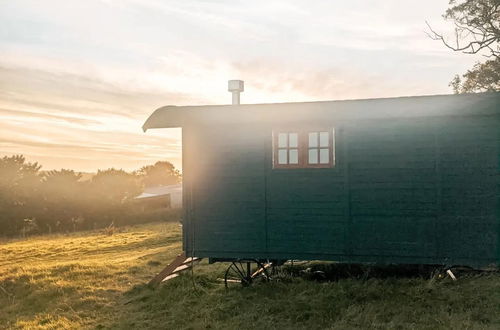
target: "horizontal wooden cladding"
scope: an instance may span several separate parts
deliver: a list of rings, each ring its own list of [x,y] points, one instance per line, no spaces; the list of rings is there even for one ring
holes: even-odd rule
[[[462,171],[464,172],[474,170],[481,171],[486,174],[488,170],[495,170],[496,160],[494,157],[472,157],[465,157],[458,159],[451,159],[449,158],[440,162],[440,166],[443,175],[458,174]]]
[[[312,254],[316,256],[323,254],[346,254],[345,245],[345,241],[334,241],[326,239],[320,239],[311,237],[308,239],[294,240],[290,240],[286,243],[283,242],[284,236],[276,239],[269,239],[268,244],[267,253],[286,253],[290,256],[294,254],[298,254],[304,256],[304,254]],[[318,259],[318,257],[314,257],[311,259]]]
[[[456,118],[452,120],[443,119],[434,123],[437,129],[437,134],[444,139],[447,137],[461,137],[470,139],[471,136],[481,139],[489,138],[491,135],[496,133],[500,122],[499,117],[473,117],[469,118]]]
[[[210,212],[199,214],[197,218],[201,220],[191,224],[195,231],[195,242],[188,242],[188,248],[215,249],[233,251],[265,251],[266,247],[266,230],[263,213],[263,209],[254,209],[253,212],[242,212],[234,208],[232,212],[224,211],[218,212]]]
[[[305,203],[302,204],[295,207],[296,208],[287,206],[287,203],[282,203],[280,208],[276,206],[272,207],[268,207],[267,210],[268,217],[277,215],[282,217],[297,216],[309,217],[310,216],[342,216],[347,212],[341,207],[342,203],[330,203],[323,205],[316,205],[316,208],[307,207]]]
[[[434,184],[436,183],[436,172],[435,168],[422,168],[418,169],[414,168],[352,168],[350,171],[350,185],[359,185],[382,184],[403,184],[401,183],[411,184],[417,187],[421,185]]]
[[[270,185],[274,183],[278,185],[287,183],[292,184],[310,184],[312,183],[320,185],[318,186],[335,183],[340,183],[345,181],[345,169],[337,166],[333,168],[305,169],[292,169],[294,170],[276,169],[268,172],[268,181]]]
[[[205,222],[213,218],[225,218],[233,220],[238,219],[244,219],[248,218],[252,219],[256,217],[265,217],[265,209],[262,202],[248,201],[229,202],[225,201],[220,201],[214,202],[205,200],[203,201],[197,201],[196,210],[196,216],[206,218]]]
[[[264,149],[263,141],[268,137],[270,138],[272,132],[268,132],[263,128],[255,125],[252,127],[228,127],[230,126],[216,128],[212,127],[198,128],[193,134],[194,146],[197,150],[201,151],[205,150],[210,151],[215,151],[223,153],[227,156],[231,156],[231,151],[236,152],[236,154],[243,152],[246,150],[252,154],[256,154],[263,153]]]
[[[239,180],[264,181],[265,171],[263,168],[251,167],[228,167],[204,168],[200,166],[197,169],[196,182],[197,186],[203,186],[219,184],[242,184]]]
[[[464,141],[457,141],[451,138],[444,140],[443,138],[439,138],[439,146],[436,147],[437,151],[441,156],[450,157],[461,157],[464,155],[468,156],[479,155],[482,157],[487,157],[495,154],[498,150],[497,146],[497,142],[494,138],[494,134],[485,139],[486,140],[475,139]]]
[[[201,156],[197,163],[200,166],[211,168],[219,166],[231,168],[240,168],[245,167],[249,168],[253,166],[263,167],[264,163],[264,150],[256,150],[258,151],[240,149],[229,148],[222,150],[214,150],[210,148],[204,148]],[[211,153],[213,155],[204,155]]]
[[[254,182],[240,185],[236,184],[226,185],[228,184],[220,185],[215,184],[213,188],[209,187],[197,188],[195,192],[198,205],[205,207],[206,204],[215,203],[215,204],[237,202],[261,202],[261,208],[264,202],[263,186],[263,182]]]
[[[336,202],[345,199],[345,180],[337,177],[337,175],[319,175],[315,174],[310,176],[308,175],[275,175],[273,171],[273,175],[267,180],[267,199],[269,203],[280,202],[289,202],[288,205],[293,206],[295,202],[330,202]]]
[[[338,138],[337,156],[338,166],[332,169],[273,170],[272,166],[270,137],[260,133],[259,138],[242,139],[249,148],[238,149],[239,141],[224,141],[224,135],[230,136],[229,132],[218,132],[216,141],[221,141],[221,146],[199,150],[215,154],[199,162],[196,167],[206,174],[196,182],[194,192],[195,250],[213,257],[242,257],[249,256],[261,258],[280,256],[285,259],[322,259],[344,261],[427,263],[482,265],[497,260],[500,243],[498,233],[500,185],[500,130],[498,117],[490,123],[491,118],[471,118],[462,119],[420,120],[383,122],[346,125]],[[245,128],[243,134],[248,134],[249,129]],[[206,133],[208,143],[211,137]]]
[[[258,253],[262,254],[266,251],[266,247],[265,242],[261,241],[247,239],[241,238],[237,238],[233,235],[223,236],[207,236],[197,237],[196,242],[194,247],[195,251],[202,250],[222,251],[235,252],[241,252],[245,253],[247,252]],[[212,255],[213,258],[216,255]]]
[[[346,197],[344,192],[343,185],[331,185],[329,189],[324,191],[309,189],[277,189],[268,193],[267,197],[268,205],[274,206],[274,203],[287,202],[289,206],[293,207],[303,202],[310,203],[327,203],[331,202],[333,203],[345,200]]]
[[[237,223],[230,225],[215,222],[211,222],[208,224],[201,224],[197,225],[197,239],[203,240],[204,239],[211,239],[215,241],[221,239],[244,240],[260,242],[261,244],[265,243],[263,239],[265,235],[265,226],[258,227],[254,223],[252,227],[250,224],[244,225],[240,223]]]
[[[367,204],[357,205],[353,203],[352,208],[351,214],[354,216],[383,216],[394,217],[399,216],[403,217],[410,216],[435,216],[438,211],[437,205],[433,204],[423,204],[417,207],[400,207],[402,206],[395,207],[394,205],[386,204],[373,204],[369,205]]]
[[[369,216],[353,216],[352,221],[352,253],[364,255],[392,255],[415,256],[436,256],[436,248],[434,236],[435,226],[435,217],[391,217]]]
[[[373,148],[373,147],[354,150],[350,150],[350,162],[360,162],[368,160],[376,160],[390,163],[395,160],[400,161],[435,161],[434,148],[415,148],[413,145],[413,148],[404,148],[388,150],[383,148]]]
[[[428,215],[434,215],[438,209],[436,189],[395,189],[387,188],[385,189],[355,189],[351,190],[351,214],[356,215],[364,215],[371,214],[375,216],[386,215],[399,215],[403,216],[412,214],[421,216]]]
[[[498,201],[498,197],[494,196],[487,198],[479,196],[475,196],[472,198],[465,198],[461,197],[455,198],[444,198],[442,204],[442,208],[441,212],[448,215],[455,216],[466,216],[470,217],[477,216],[493,215],[493,214],[497,213]]]
[[[436,231],[440,234],[437,241],[439,249],[438,253],[438,257],[457,258],[498,259],[497,252],[500,244],[498,234],[498,222],[495,215],[487,217],[475,215],[467,216],[448,216],[440,217],[436,223]]]
[[[316,222],[308,224],[306,221],[288,221],[279,226],[275,223],[268,226],[268,231],[267,235],[268,243],[268,251],[273,252],[289,251],[291,252],[298,251],[304,253],[312,252],[323,253],[340,253],[345,252],[345,233],[346,227],[345,222]]]
[[[260,127],[255,125],[251,127],[222,127],[220,128],[208,127],[199,128],[193,133],[195,137],[190,151],[196,161],[193,165],[197,172],[202,172],[206,175],[232,173],[254,172],[261,176],[265,167],[266,148],[263,141],[267,138],[271,138],[271,133]]]
[[[341,223],[345,224],[350,220],[347,216],[343,214],[339,215],[319,214],[311,214],[304,216],[301,214],[295,214],[291,213],[285,214],[279,212],[268,214],[267,220],[267,224],[269,227],[276,226],[274,227],[291,226],[309,226],[316,229],[328,226],[333,223]]]
[[[417,189],[413,188],[407,189],[401,189],[387,188],[383,189],[379,188],[377,189],[351,189],[351,201],[356,202],[373,201],[380,202],[384,201],[391,202],[414,202],[415,204],[432,202],[436,200],[436,189]]]
[[[278,237],[285,239],[289,237],[289,240],[295,240],[295,238],[300,238],[299,240],[303,240],[302,238],[307,237],[310,239],[319,239],[323,238],[317,234],[319,233],[323,234],[324,238],[330,240],[343,240],[343,234],[347,224],[344,222],[336,222],[310,223],[294,221],[287,222],[281,222],[279,226],[278,223],[268,225],[269,231],[268,229],[269,240]]]
[[[434,140],[434,136],[429,134],[429,132],[422,132],[422,134],[410,136],[405,134],[397,135],[390,135],[382,131],[378,134],[369,134],[351,135],[349,139],[349,150],[356,152],[360,152],[371,148],[375,148],[375,150],[385,151],[389,153],[398,151],[407,147],[418,150],[424,151],[428,148],[433,145]]]
[[[475,185],[484,183],[485,181],[488,182],[494,181],[495,178],[498,178],[498,169],[492,167],[491,168],[492,164],[483,164],[484,166],[480,168],[456,166],[445,168],[446,171],[443,171],[440,175],[441,180],[446,183],[459,182],[466,182],[475,183]]]
[[[366,121],[358,121],[346,122],[345,126],[346,134],[350,137],[361,137],[367,135],[371,135],[383,137],[385,136],[396,137],[421,137],[437,120],[433,118],[414,118],[410,119],[406,118],[392,118],[391,120],[387,120],[374,122]]]
[[[433,169],[437,166],[434,160],[416,160],[396,159],[392,159],[389,161],[374,160],[358,161],[354,161],[350,163],[351,168],[356,169],[412,169]]]
[[[366,182],[362,180],[354,182],[350,184],[351,191],[363,191],[386,190],[409,190],[416,191],[436,189],[436,184],[435,180],[430,180],[422,181],[414,179],[409,178],[405,178],[405,180],[400,180],[388,181],[380,180],[380,182]]]

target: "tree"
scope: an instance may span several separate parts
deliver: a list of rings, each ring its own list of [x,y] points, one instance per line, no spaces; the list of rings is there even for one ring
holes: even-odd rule
[[[28,163],[23,155],[14,155],[9,157],[5,156],[0,159],[0,188],[10,190],[19,194],[24,195],[32,189],[37,188],[41,178],[38,174],[42,166],[37,163]]]
[[[20,155],[6,156],[0,158],[0,234],[12,234],[19,231],[24,225],[25,220],[35,218],[39,210],[37,201],[41,180],[40,173],[39,173],[41,166],[37,163],[26,162],[25,156]]]
[[[135,175],[128,173],[123,170],[119,170],[113,168],[106,170],[98,170],[97,174],[92,178],[91,185],[92,190],[95,195],[113,204],[119,204],[140,194],[141,192],[141,187]]]
[[[81,181],[82,175],[71,170],[66,169],[45,171],[40,171],[41,167],[38,163],[27,162],[24,156],[20,155],[0,157],[0,236],[8,235],[12,236],[20,234],[24,237],[35,233],[72,231],[107,226],[111,224],[121,225],[147,221],[153,219],[156,214],[145,214],[142,209],[134,198],[143,191],[143,181],[151,185],[158,184],[170,184],[180,182],[181,175],[170,162],[158,162],[154,165],[146,166],[134,173],[130,173],[116,169],[100,170],[90,181]]]
[[[460,51],[466,54],[482,54],[489,58],[488,60],[483,63],[478,62],[462,76],[456,75],[450,84],[455,93],[462,93],[486,91],[500,91],[500,0],[465,0],[463,1],[451,0],[449,2],[450,6],[442,17],[447,20],[452,20],[455,26],[455,31],[454,42],[449,42],[443,35],[436,32],[427,24],[431,32],[429,35],[432,39],[441,41],[445,46],[455,51]]]
[[[55,230],[75,230],[76,226],[75,219],[82,220],[82,214],[86,205],[81,205],[82,195],[82,183],[80,182],[81,174],[75,172],[72,170],[62,169],[48,171],[42,174],[43,178],[41,186],[43,208],[43,212],[36,220],[39,227],[43,230],[48,230],[49,233]]]
[[[147,187],[155,186],[160,185],[167,185],[176,184],[181,181],[181,175],[179,171],[175,168],[173,164],[167,161],[159,161],[152,165],[145,166],[136,172],[142,179],[143,184]]]

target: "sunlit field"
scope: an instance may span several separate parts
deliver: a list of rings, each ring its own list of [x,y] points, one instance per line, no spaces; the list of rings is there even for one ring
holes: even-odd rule
[[[23,240],[4,241],[0,243],[0,328],[51,329],[69,328],[128,329],[189,329],[222,328],[230,329],[269,328],[287,329],[406,328],[500,329],[500,277],[499,273],[477,274],[461,274],[456,282],[446,277],[400,274],[379,276],[376,272],[328,281],[316,281],[303,276],[288,276],[266,283],[261,283],[246,288],[238,287],[227,290],[219,279],[223,276],[224,264],[208,265],[206,259],[194,268],[194,278],[190,272],[163,284],[154,290],[147,287],[146,283],[181,251],[181,229],[178,223],[171,222],[119,228],[111,235],[102,230],[63,235],[42,236]]]

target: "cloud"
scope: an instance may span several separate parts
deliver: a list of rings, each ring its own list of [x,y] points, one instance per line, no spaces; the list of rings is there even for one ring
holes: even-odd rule
[[[53,115],[45,113],[41,113],[33,112],[18,110],[4,109],[0,108],[0,113],[5,121],[6,120],[22,118],[29,118],[37,120],[40,119],[44,119],[49,122],[55,121],[59,121],[84,125],[89,124],[96,124],[100,122],[94,120],[69,116],[59,115]]]
[[[477,59],[452,53],[425,35],[425,19],[429,20],[441,31],[450,31],[440,18],[449,1],[424,0],[416,2],[392,0],[311,1],[215,1],[193,0],[178,1],[140,0],[71,2],[56,0],[49,5],[33,0],[0,2],[0,53],[0,116],[0,145],[4,153],[23,153],[44,161],[49,166],[67,166],[87,170],[114,166],[132,168],[141,163],[168,158],[180,165],[180,132],[167,130],[142,134],[140,126],[153,110],[164,105],[228,104],[231,99],[226,89],[227,79],[243,79],[247,82],[242,101],[248,103],[303,101],[444,93],[449,91],[447,84],[454,74],[465,71]]]

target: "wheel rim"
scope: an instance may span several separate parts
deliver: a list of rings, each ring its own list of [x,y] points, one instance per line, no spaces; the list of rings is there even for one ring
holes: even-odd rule
[[[235,261],[230,264],[226,271],[224,279],[226,288],[231,286],[238,285],[248,286],[251,282],[251,277],[247,273],[245,265],[240,261]]]
[[[257,279],[269,280],[269,276],[267,271],[267,267],[257,260],[238,260],[231,263],[227,269],[225,273],[224,280],[226,288],[233,286],[249,286]]]

